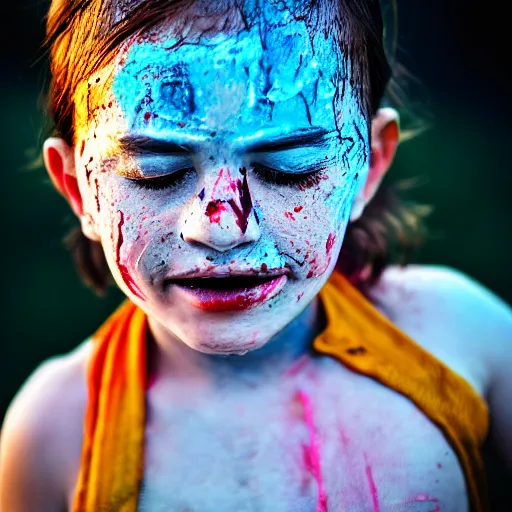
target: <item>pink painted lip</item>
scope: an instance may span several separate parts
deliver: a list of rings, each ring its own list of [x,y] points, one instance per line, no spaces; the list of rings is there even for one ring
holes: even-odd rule
[[[232,277],[224,278],[208,278],[189,280],[176,280],[171,283],[182,291],[191,304],[200,309],[211,312],[232,311],[242,311],[260,304],[276,296],[283,288],[287,280],[287,276],[282,274],[267,279],[249,278],[246,285],[240,280]]]

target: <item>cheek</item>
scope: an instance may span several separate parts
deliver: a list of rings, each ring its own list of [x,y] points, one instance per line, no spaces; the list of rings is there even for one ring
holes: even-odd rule
[[[335,171],[332,178],[329,172],[308,186],[283,187],[275,185],[259,185],[255,194],[257,198],[256,204],[264,214],[262,224],[269,237],[275,241],[280,253],[285,255],[294,269],[295,274],[298,278],[307,279],[320,276],[327,271],[340,249],[346,227],[348,223],[352,201],[357,180],[353,178],[349,180],[340,179]]]
[[[182,209],[189,197],[188,192],[193,189],[193,183],[180,184],[180,190],[165,189],[158,191],[141,188],[117,176],[113,176],[104,181],[103,194],[105,205],[101,215],[102,227],[102,243],[110,265],[119,271],[116,277],[120,277],[132,293],[140,297],[135,287],[129,284],[130,279],[137,281],[145,289],[145,283],[159,268],[167,268],[171,261],[174,267],[186,266],[187,246],[180,236],[178,225]]]
[[[102,244],[113,274],[120,285],[119,278],[131,294],[142,300],[146,298],[143,292],[136,282],[136,263],[145,250],[150,232],[150,226],[148,219],[152,218],[154,213],[147,205],[140,202],[129,186],[123,186],[119,184],[120,179],[110,176],[99,183],[100,205],[103,204],[98,215],[101,228],[101,236]]]

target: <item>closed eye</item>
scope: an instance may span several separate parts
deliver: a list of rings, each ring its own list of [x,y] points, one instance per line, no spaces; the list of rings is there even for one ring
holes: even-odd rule
[[[264,165],[259,163],[251,164],[252,173],[258,177],[259,179],[268,183],[285,186],[296,186],[300,188],[308,188],[319,183],[321,179],[325,176],[323,168],[309,170],[308,172],[295,173],[283,172]]]
[[[132,177],[126,178],[138,187],[153,190],[161,190],[181,185],[185,180],[187,176],[190,172],[194,172],[195,168],[191,167],[192,168],[185,168],[169,174],[152,177],[138,177],[136,178]]]

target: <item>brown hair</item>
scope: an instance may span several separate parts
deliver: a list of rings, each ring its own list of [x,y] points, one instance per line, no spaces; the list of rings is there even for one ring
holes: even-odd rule
[[[189,10],[198,0],[140,0],[136,2],[124,2],[120,0],[53,0],[48,14],[46,44],[50,51],[51,80],[47,105],[47,110],[54,123],[54,131],[71,145],[75,144],[73,95],[80,83],[89,77],[112,58],[120,45],[133,35],[146,30]],[[333,29],[345,57],[350,60],[352,72],[351,83],[359,92],[361,109],[369,121],[385,99],[386,91],[393,93],[392,71],[385,46],[384,24],[379,0],[311,0],[291,14],[305,20],[311,33],[323,29],[326,38]],[[396,186],[385,185],[380,188],[359,219],[349,224],[338,262],[341,271],[359,285],[374,283],[388,264],[421,243],[421,220],[426,210],[404,205],[397,197]],[[78,228],[65,238],[82,277],[98,294],[102,295],[113,280],[100,243],[88,240]],[[224,20],[221,27],[213,21],[210,28],[201,27],[202,32],[238,30],[251,23],[248,14],[256,18],[259,13],[246,13],[239,4],[240,0],[225,0],[209,4],[215,13],[207,18]],[[125,9],[122,16],[116,16],[116,7]],[[388,97],[389,104],[395,104],[396,97]],[[282,8],[295,10],[281,1]],[[235,11],[239,16],[227,15]]]

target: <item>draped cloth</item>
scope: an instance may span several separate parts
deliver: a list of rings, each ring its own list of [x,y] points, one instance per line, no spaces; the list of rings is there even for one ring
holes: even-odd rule
[[[312,342],[315,352],[333,357],[352,371],[372,378],[409,399],[440,429],[456,454],[464,472],[472,512],[488,511],[485,475],[481,449],[489,428],[489,415],[487,405],[468,382],[397,328],[381,313],[342,275],[335,272],[318,294],[327,316],[327,328]],[[88,401],[84,423],[84,437],[79,474],[72,512],[136,512],[141,481],[143,476],[145,412],[147,320],[144,312],[130,301],[125,301],[107,320],[93,337],[94,349],[87,369]]]

